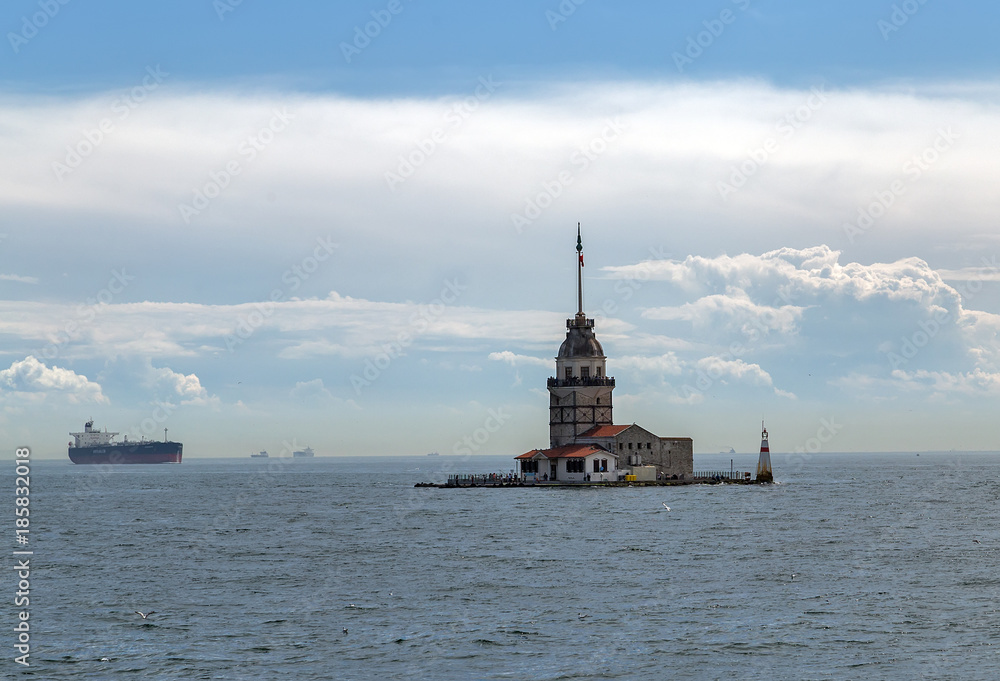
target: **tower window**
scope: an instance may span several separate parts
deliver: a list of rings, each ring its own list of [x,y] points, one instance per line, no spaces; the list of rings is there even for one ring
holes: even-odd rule
[[[585,378],[583,379],[589,378],[589,367],[583,366],[585,367],[581,367],[581,378]]]
[[[596,398],[596,404],[600,405],[601,403],[601,398]]]
[[[596,370],[596,376],[598,377],[602,377],[602,369],[601,367],[597,367]]]
[[[568,380],[572,378],[572,367],[566,367],[565,370],[565,380],[566,378]]]

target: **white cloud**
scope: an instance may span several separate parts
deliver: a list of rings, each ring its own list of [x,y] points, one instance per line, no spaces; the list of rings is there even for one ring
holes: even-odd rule
[[[15,393],[34,393],[43,396],[51,394],[65,396],[70,403],[91,402],[99,404],[106,404],[110,401],[104,396],[100,385],[70,370],[54,366],[50,368],[32,356],[28,356],[23,360],[14,362],[8,369],[0,370],[0,388],[6,388]]]
[[[504,87],[393,193],[384,178],[417,143],[443,124],[450,102],[440,97],[360,99],[333,94],[196,92],[178,85],[162,90],[139,114],[117,124],[115,133],[70,175],[58,180],[53,169],[84,131],[111,114],[108,96],[0,101],[0,116],[8,125],[0,140],[0,204],[6,209],[122,216],[137,224],[174,226],[180,222],[178,203],[187,202],[230,160],[245,161],[237,152],[241,143],[267,123],[275,109],[287,109],[295,117],[196,220],[228,231],[259,218],[260,199],[277,190],[295,215],[322,215],[324,222],[352,224],[363,214],[370,238],[397,237],[400,221],[427,214],[420,236],[441,244],[468,231],[467,214],[510,216],[566,166],[570,152],[598,136],[609,118],[618,117],[626,129],[592,167],[578,173],[566,192],[575,214],[619,216],[618,225],[668,212],[683,223],[693,216],[734,223],[733,234],[757,215],[782,218],[781,235],[789,244],[807,221],[840,224],[901,173],[902,165],[932,142],[939,126],[953,125],[959,140],[920,181],[920,190],[903,195],[870,233],[928,232],[944,224],[977,240],[999,205],[990,177],[1000,133],[994,108],[995,86],[942,89],[914,86],[828,91],[824,107],[789,139],[776,133],[775,122],[804,103],[810,91],[745,80],[704,83],[636,82],[584,82],[537,88]],[[781,149],[726,203],[715,188],[756,147],[777,136]],[[501,149],[506,162],[494,162]]]
[[[610,362],[609,372],[613,373],[619,367],[625,370],[634,370],[645,374],[678,375],[682,373],[682,364],[674,352],[668,352],[658,356],[629,355],[613,358]]]
[[[211,405],[218,406],[219,399],[214,396],[209,396],[207,389],[201,385],[200,379],[194,373],[185,375],[167,367],[155,368],[147,361],[147,375],[146,382],[154,388],[165,399],[180,399],[182,405],[195,405],[200,406]]]
[[[10,281],[24,283],[35,284],[39,281],[37,277],[15,275],[13,274],[0,274],[0,281]]]
[[[516,354],[510,351],[507,350],[499,352],[491,352],[488,356],[488,360],[502,361],[513,367],[526,365],[550,368],[554,367],[554,360]]]
[[[290,392],[290,396],[296,399],[309,400],[324,399],[328,400],[333,399],[333,395],[325,387],[322,379],[317,378],[309,381],[301,382],[296,382],[295,386]]]
[[[717,328],[721,325],[729,329],[748,333],[752,328],[789,334],[795,333],[804,308],[791,305],[773,306],[759,304],[752,301],[747,292],[735,287],[727,287],[726,294],[715,294],[703,296],[694,302],[672,307],[648,308],[641,313],[644,318],[656,320],[681,320],[691,322],[695,328],[713,327]]]
[[[970,396],[988,396],[995,397],[1000,396],[1000,372],[992,373],[978,369],[968,372],[953,373],[938,371],[917,370],[912,372],[900,370],[893,371],[892,377],[903,384],[904,389],[912,389],[932,395],[938,394],[942,395],[955,394]]]
[[[48,229],[50,241],[92,232],[122,245],[114,257],[147,258],[165,234],[185,233],[182,270],[204,273],[202,290],[157,274],[82,319],[79,305],[104,284],[81,277],[42,249],[19,251],[16,268],[37,277],[6,274],[8,296],[37,298],[0,302],[0,352],[80,369],[76,361],[146,358],[185,370],[161,374],[154,390],[176,400],[213,400],[201,382],[223,386],[231,379],[205,373],[272,359],[314,362],[328,392],[338,394],[335,379],[395,342],[407,354],[434,353],[460,367],[502,347],[499,359],[517,368],[551,365],[565,319],[558,296],[574,273],[553,255],[550,235],[586,215],[587,276],[602,263],[629,263],[667,241],[678,256],[603,270],[621,290],[589,278],[587,296],[619,306],[597,329],[614,368],[658,371],[660,397],[710,410],[711,396],[670,394],[708,355],[728,364],[711,366],[734,388],[801,395],[809,371],[815,385],[843,387],[836,399],[853,401],[847,382],[864,383],[872,396],[920,395],[929,390],[977,401],[1000,368],[1000,316],[971,310],[971,298],[959,283],[996,279],[979,256],[996,250],[995,160],[1000,154],[1000,119],[995,114],[997,85],[910,86],[829,90],[825,105],[727,201],[716,188],[749,153],[775,133],[774,122],[803,103],[809,92],[751,81],[705,82],[574,83],[528,91],[505,86],[393,193],[384,174],[441,123],[450,103],[438,97],[361,99],[326,94],[195,92],[180,84],[159,91],[70,175],[56,180],[51,165],[109,112],[110,96],[0,99],[0,206],[10,223]],[[188,227],[176,208],[237,155],[237,146],[285,106],[296,118]],[[954,125],[958,141],[853,244],[842,229],[930,143],[941,125]],[[337,225],[338,259],[294,289],[280,271],[304,261],[318,235],[328,234]],[[564,168],[573,171],[573,183],[520,235],[509,219]],[[585,172],[569,164],[570,152],[591,140],[616,115],[627,129]],[[436,294],[424,279],[458,271],[470,274],[470,293],[420,321]],[[937,315],[945,317],[940,330],[893,378],[886,355]],[[230,356],[226,345],[274,287],[284,295]],[[434,397],[447,406],[455,396],[444,376]],[[273,368],[270,387],[276,400],[289,392]],[[282,252],[289,224],[303,238]],[[119,385],[101,375],[100,384],[115,396]],[[974,305],[988,309],[996,296],[984,294]],[[354,294],[317,298],[333,288]],[[631,299],[620,294],[640,282]]]

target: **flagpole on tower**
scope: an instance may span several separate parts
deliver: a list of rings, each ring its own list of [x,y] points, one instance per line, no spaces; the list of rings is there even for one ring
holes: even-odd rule
[[[580,224],[578,221],[578,239],[576,249],[578,253],[578,310],[577,317],[584,317],[582,294],[582,270],[584,263],[582,251],[583,249],[580,228]]]

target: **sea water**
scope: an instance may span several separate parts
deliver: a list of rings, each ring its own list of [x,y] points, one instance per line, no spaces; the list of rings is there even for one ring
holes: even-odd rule
[[[246,459],[186,459],[182,465],[97,467],[50,460],[31,463],[31,667],[14,664],[14,569],[1,578],[5,674],[42,679],[963,679],[1000,679],[1000,454],[871,454],[790,456],[771,454],[778,485],[588,488],[414,489],[414,482],[440,480],[450,472],[509,472],[509,457]],[[11,547],[14,543],[12,462],[0,475],[9,502]],[[698,468],[729,468],[729,455],[695,458]],[[156,611],[143,621],[134,611]]]

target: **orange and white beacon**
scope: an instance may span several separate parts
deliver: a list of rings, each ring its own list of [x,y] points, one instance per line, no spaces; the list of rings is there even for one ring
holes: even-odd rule
[[[762,436],[759,459],[756,470],[756,482],[773,482],[773,476],[769,452],[768,433],[762,420]]]

